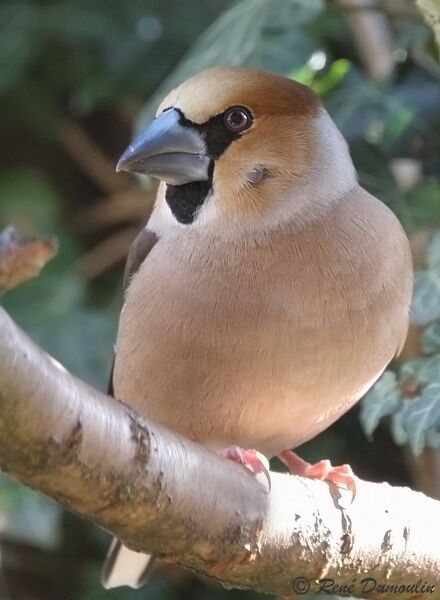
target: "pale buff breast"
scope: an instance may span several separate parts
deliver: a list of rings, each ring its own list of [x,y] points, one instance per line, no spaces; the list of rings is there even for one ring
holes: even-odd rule
[[[258,243],[201,238],[188,230],[174,237],[161,236],[129,287],[120,321],[114,376],[115,396],[135,408],[138,412],[213,448],[236,443],[243,447],[254,447],[270,456],[308,440],[337,419],[371,385],[392,358],[405,338],[412,280],[408,243],[397,221],[386,207],[361,190],[345,199],[313,225],[301,231],[292,225],[267,236]]]

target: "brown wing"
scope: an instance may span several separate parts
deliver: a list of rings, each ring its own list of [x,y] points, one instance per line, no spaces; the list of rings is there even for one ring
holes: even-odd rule
[[[151,250],[158,240],[158,238],[156,234],[147,228],[143,228],[136,237],[130,249],[127,259],[124,272],[123,283],[123,288],[124,294],[129,284],[130,279],[137,271]]]
[[[134,588],[139,588],[145,584],[154,565],[154,558],[150,555],[134,553],[123,546],[120,541],[114,538],[105,561],[102,571],[102,584],[107,588],[123,585],[127,585]],[[131,279],[146,258],[158,239],[154,232],[144,228],[136,237],[130,249],[126,262],[123,279],[123,290],[124,296]],[[113,359],[109,380],[107,394],[114,396],[113,379],[114,361]]]
[[[149,253],[158,240],[157,235],[146,227],[140,231],[133,242],[128,255],[124,271],[123,282],[123,293],[124,295],[130,283],[131,278],[138,270],[140,266],[146,258]],[[114,361],[113,359],[107,390],[108,395],[113,396],[113,377]]]

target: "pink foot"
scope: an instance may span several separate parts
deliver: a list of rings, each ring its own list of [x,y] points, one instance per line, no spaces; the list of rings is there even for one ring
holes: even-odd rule
[[[269,486],[270,491],[271,483],[269,469],[269,463],[266,457],[254,449],[245,450],[235,445],[219,450],[218,453],[222,456],[240,464],[256,475],[262,473],[266,476]]]
[[[278,456],[287,467],[290,473],[310,478],[322,480],[334,485],[338,488],[343,488],[352,492],[354,501],[356,494],[356,478],[350,466],[346,464],[339,466],[332,466],[330,460],[322,460],[314,464],[310,464],[302,459],[295,453],[289,450],[285,450]]]

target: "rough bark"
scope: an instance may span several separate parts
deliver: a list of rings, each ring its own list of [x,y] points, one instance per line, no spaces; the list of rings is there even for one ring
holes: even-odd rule
[[[0,308],[0,466],[4,471],[121,538],[130,548],[148,551],[217,579],[226,585],[253,589],[285,596],[293,595],[293,585],[309,585],[297,577],[309,579],[311,591],[318,589],[315,580],[329,578],[339,585],[353,585],[351,596],[363,597],[361,579],[374,578],[378,584],[414,586],[419,580],[440,589],[440,503],[408,489],[359,481],[357,496],[352,504],[345,498],[333,498],[326,483],[273,473],[270,494],[264,480],[258,480],[243,468],[211,453],[204,448],[140,418],[129,409],[81,382],[35,345]],[[417,598],[418,591],[399,593],[399,598]],[[367,594],[369,598],[385,597],[378,591]],[[440,597],[437,590],[430,598]]]
[[[0,233],[0,293],[13,288],[29,278],[36,277],[47,262],[53,258],[57,251],[57,242],[52,239],[40,239],[32,237],[24,237],[18,234],[12,226],[4,228]]]

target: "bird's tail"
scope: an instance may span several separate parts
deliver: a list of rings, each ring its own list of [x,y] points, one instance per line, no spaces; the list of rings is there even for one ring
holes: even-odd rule
[[[142,587],[148,579],[154,563],[154,556],[133,551],[125,547],[118,539],[114,538],[111,544],[102,569],[101,580],[104,587],[108,589],[124,586],[128,586],[135,589]]]

